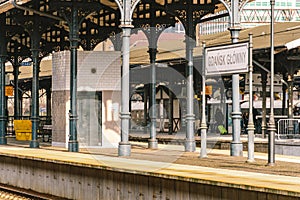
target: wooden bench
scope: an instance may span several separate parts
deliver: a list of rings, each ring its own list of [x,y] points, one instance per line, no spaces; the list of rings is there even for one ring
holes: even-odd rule
[[[44,124],[42,130],[43,128],[42,133],[42,138],[43,142],[49,142],[50,142],[50,141],[52,137],[52,125],[48,125]],[[46,141],[45,141],[45,137],[46,135],[48,140]]]

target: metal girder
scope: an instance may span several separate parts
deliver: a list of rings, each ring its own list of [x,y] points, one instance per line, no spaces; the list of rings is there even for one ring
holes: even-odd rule
[[[65,9],[70,9],[70,7],[74,6],[74,5],[84,12],[90,10],[99,10],[103,7],[103,3],[102,5],[99,0],[87,0],[83,1],[79,0],[75,1],[55,0],[51,0],[50,2],[49,0],[49,5],[51,8],[60,9],[58,10]]]
[[[288,72],[291,74],[295,73],[296,71],[300,69],[300,60],[299,53],[300,49],[299,48],[295,48],[290,50],[286,50],[286,48],[280,47],[279,47],[275,49],[276,54],[275,55],[275,66],[279,66],[280,65],[282,67],[276,67],[275,69],[275,73],[280,73],[284,74],[284,73]],[[268,68],[270,63],[270,49],[259,49],[254,52],[253,56],[254,60],[258,61],[261,63],[265,64],[265,67]],[[253,69],[256,70],[256,68]]]
[[[196,35],[195,30],[196,24],[200,23],[204,16],[214,12],[215,11],[217,6],[216,7],[217,1],[213,1],[209,3],[205,2],[201,2],[200,5],[194,4],[194,2],[190,1],[178,1],[175,3],[166,5],[166,12],[174,14],[182,23],[185,28],[186,34],[191,38],[195,40],[196,40]]]
[[[270,9],[251,9],[247,8],[249,9],[243,9],[241,12],[243,19],[242,18],[243,23],[269,23],[271,14]],[[286,8],[275,9],[274,11],[275,15],[275,21],[293,21],[293,19],[298,18],[300,17],[300,10],[295,8],[291,8],[289,7],[288,9]]]
[[[32,83],[31,79],[21,79],[23,80],[19,80],[19,87],[23,93],[31,91],[32,85]],[[52,82],[51,77],[47,76],[49,77],[40,77],[39,79],[40,83],[39,84],[40,88],[38,89],[47,89],[51,88],[51,84]]]
[[[150,2],[138,5],[133,16],[133,25],[138,28],[141,28],[142,30],[145,34],[148,39],[151,48],[154,48],[153,44],[155,43],[155,48],[156,46],[157,40],[161,33],[167,28],[171,26],[175,26],[176,21],[175,16],[169,14],[164,10],[162,6],[159,5],[153,1],[148,1]]]
[[[111,22],[107,23],[104,22],[103,25],[99,24],[97,24],[91,19],[84,19],[81,26],[80,31],[80,37],[81,41],[80,42],[82,47],[86,50],[90,50],[95,49],[96,45],[110,37],[110,34],[114,32],[120,32],[119,25],[119,21],[117,22],[112,22],[115,24],[111,24]],[[106,25],[108,24],[109,26]]]
[[[36,10],[55,17],[57,18],[61,18],[61,10],[62,6],[67,11],[71,4],[79,7],[82,11],[78,14],[85,16],[83,27],[80,27],[80,32],[81,46],[87,50],[91,50],[98,44],[108,38],[113,34],[120,33],[121,31],[119,27],[120,23],[120,13],[115,2],[101,2],[97,0],[69,1],[64,0],[38,1],[32,0],[34,1],[29,1],[22,5],[29,9],[32,9],[27,11],[16,9],[12,9],[6,12],[7,23],[17,28],[14,38],[17,38],[19,34],[22,38],[22,46],[31,39],[24,39],[24,29],[20,28],[15,21],[17,17],[25,22],[26,21],[30,21],[34,12],[32,10]],[[161,21],[162,26],[167,27],[172,25],[176,22],[175,15],[184,20],[184,9],[188,4],[193,13],[194,23],[197,23],[206,13],[213,12],[216,7],[217,1],[208,2],[208,1],[173,1],[154,1],[146,0],[139,3],[133,14],[133,21],[136,26],[143,27],[147,26],[151,23],[153,26],[153,16],[154,16]],[[43,55],[59,50],[68,49],[67,37],[69,30],[64,21],[60,21],[52,19],[54,22],[50,20],[43,23],[52,23],[42,36],[41,43]],[[44,17],[40,16],[40,20],[44,20]],[[89,14],[84,14],[87,9]],[[149,14],[154,12],[154,15]],[[21,39],[15,40],[20,41]],[[11,50],[14,51],[13,47]]]

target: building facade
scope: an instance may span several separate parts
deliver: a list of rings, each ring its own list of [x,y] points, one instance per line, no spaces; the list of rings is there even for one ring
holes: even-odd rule
[[[271,13],[270,8],[271,8],[270,4],[270,0],[255,0],[255,1],[247,3],[241,12],[241,22],[242,28],[248,28],[253,27],[258,25],[262,25],[270,22],[270,15]],[[274,13],[275,21],[277,22],[296,21],[300,21],[300,0],[276,0],[275,4]],[[200,35],[207,34],[222,32],[227,30],[229,26],[228,21],[229,23],[229,16],[202,23],[199,26]],[[223,14],[228,11],[223,11],[220,13],[216,14],[206,17],[211,17]]]

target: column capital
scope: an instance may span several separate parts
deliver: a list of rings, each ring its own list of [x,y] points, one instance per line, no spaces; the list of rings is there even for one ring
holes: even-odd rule
[[[238,42],[239,38],[239,33],[241,29],[240,25],[234,25],[231,27],[227,29],[231,32],[231,39],[233,43],[234,43]]]
[[[130,28],[131,29],[135,27],[132,25],[132,21],[123,21],[122,21],[120,26],[119,24],[119,28],[123,29],[124,28]]]

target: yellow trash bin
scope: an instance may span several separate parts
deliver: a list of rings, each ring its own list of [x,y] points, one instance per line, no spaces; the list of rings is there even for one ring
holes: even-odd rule
[[[30,120],[14,120],[14,127],[16,138],[16,140],[21,140],[25,141],[28,140],[32,140],[32,124]]]

